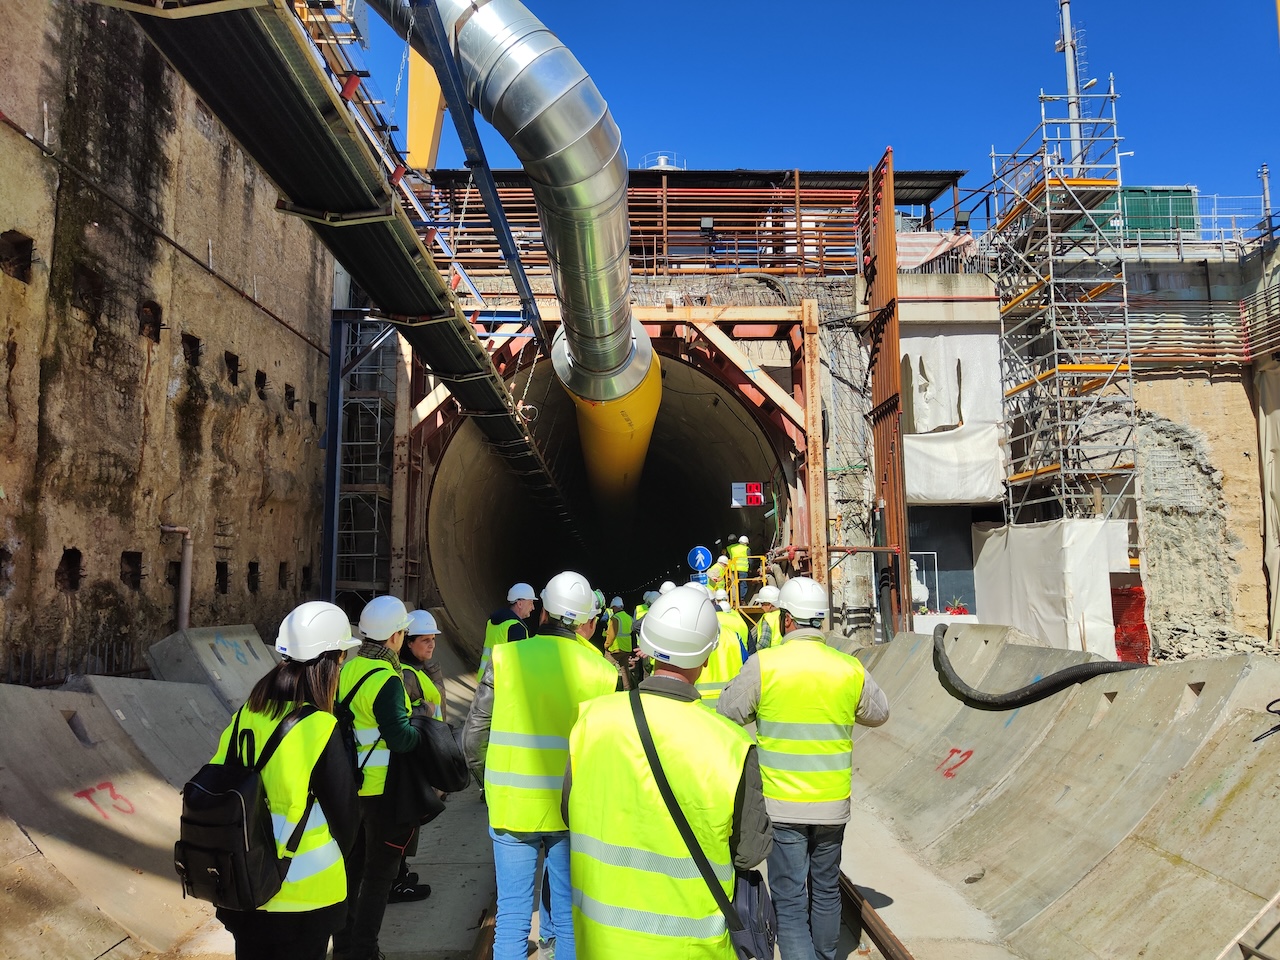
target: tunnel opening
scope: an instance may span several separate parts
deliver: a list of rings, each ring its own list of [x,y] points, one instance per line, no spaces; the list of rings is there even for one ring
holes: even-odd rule
[[[481,431],[470,421],[462,423],[439,458],[428,499],[428,552],[445,617],[460,653],[478,656],[485,619],[504,604],[506,591],[514,581],[529,581],[539,590],[549,577],[564,569],[578,570],[610,598],[618,594],[630,608],[665,579],[683,583],[692,574],[685,558],[696,544],[720,553],[731,536],[748,535],[753,555],[786,541],[791,467],[765,429],[725,386],[686,362],[664,354],[662,399],[636,501],[630,512],[601,512],[588,494],[573,405],[545,360],[514,375],[511,390],[533,417],[530,426],[565,485],[585,547],[532,501],[520,480],[486,446]],[[732,483],[762,481],[767,505],[744,509],[731,506]]]

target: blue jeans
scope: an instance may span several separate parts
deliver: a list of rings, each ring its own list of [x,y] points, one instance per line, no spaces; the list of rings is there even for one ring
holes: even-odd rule
[[[774,824],[774,845],[768,857],[768,880],[778,921],[778,948],[782,960],[835,960],[841,921],[841,904],[838,880],[845,825]]]
[[[537,861],[540,850],[545,852],[545,882],[550,885],[557,960],[577,960],[572,922],[568,832],[516,833],[491,829],[497,884],[497,900],[493,960],[526,960],[532,918]]]

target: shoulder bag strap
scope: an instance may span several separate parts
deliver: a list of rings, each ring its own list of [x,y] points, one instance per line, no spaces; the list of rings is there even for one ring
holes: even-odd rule
[[[279,723],[264,746],[262,753],[253,766],[256,771],[261,772],[278,747],[287,733],[302,720],[317,712],[317,708],[312,704],[304,703],[289,714]],[[314,796],[309,792],[304,810],[299,821],[286,844],[286,861],[291,859],[300,844],[315,800]]]
[[[349,692],[340,702],[341,706],[350,709],[350,705],[354,697],[366,680],[367,680],[376,673],[385,672],[378,670],[370,670],[360,677]],[[375,740],[366,754],[364,758],[357,767],[357,773],[362,772],[364,767],[369,761],[374,751],[376,750],[377,740]],[[394,674],[394,668],[390,670]]]
[[[644,750],[654,776],[657,787],[677,828],[704,880],[711,891],[731,931],[736,932],[742,931],[744,927],[728,896],[724,891],[670,787],[669,782],[661,765],[646,717],[643,709],[639,689],[633,688],[629,695],[632,711]]]

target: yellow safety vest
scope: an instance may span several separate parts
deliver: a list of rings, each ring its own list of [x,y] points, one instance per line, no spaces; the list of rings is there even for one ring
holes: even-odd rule
[[[644,616],[649,608],[649,604],[642,604],[637,605],[634,611],[634,619],[638,620]]]
[[[342,665],[336,699],[341,700],[366,673],[383,672],[386,677],[370,679],[361,685],[350,705],[354,718],[354,729],[357,747],[356,766],[362,766],[363,780],[358,792],[360,796],[381,796],[384,792],[391,752],[382,739],[373,710],[373,705],[384,684],[390,679],[399,676],[389,661],[361,656],[356,656]],[[407,690],[404,694],[404,708],[407,716],[411,711]]]
[[[761,692],[757,713],[757,733],[764,797],[793,804],[822,803],[847,799],[851,793],[852,731],[866,673],[860,661],[828,646],[820,635],[795,637],[760,652]]]
[[[729,546],[726,553],[730,561],[731,568],[741,574],[749,571],[749,549],[747,544],[735,543]]]
[[[709,585],[714,585],[722,582],[726,571],[726,565],[718,562],[707,569],[706,573]]]
[[[574,929],[580,957],[636,960],[731,960],[735,957],[725,920],[669,814],[658,790],[637,731],[627,694],[616,694],[587,703],[569,738],[572,781],[569,799],[570,853]],[[743,729],[697,704],[643,692],[643,705],[658,755],[678,802],[726,894],[732,896],[735,877],[729,845],[735,799],[751,737]]]
[[[757,646],[758,650],[766,649],[773,645],[780,643],[782,634],[780,620],[781,610],[776,609],[763,613],[758,627]]]
[[[514,615],[498,624],[487,622],[483,649],[477,676],[477,684],[481,680],[485,668],[491,660],[493,647],[508,642],[509,629],[513,623],[523,623]]]
[[[426,711],[422,709],[426,703],[432,703],[436,709],[429,716],[440,717],[441,694],[435,684],[423,670],[406,663],[401,663],[404,671],[412,671],[423,696],[416,698],[410,695],[410,712],[427,715]],[[408,694],[408,685],[406,685],[406,693]]]
[[[612,616],[617,625],[614,639],[607,649],[629,653],[634,647],[632,635],[633,623],[631,616],[623,611],[616,611]]]
[[[695,685],[705,703],[714,710],[723,689],[741,670],[743,663],[742,650],[747,638],[745,625],[738,613],[717,611],[720,632],[716,647],[712,651]]]
[[[296,723],[285,736],[261,772],[271,814],[278,855],[283,856],[288,842],[306,810],[312,773],[337,723],[332,714],[318,710]],[[340,848],[331,833],[323,810],[318,803],[313,803],[299,844],[290,864],[280,891],[259,909],[271,912],[299,912],[315,910],[345,901],[347,890],[344,862]],[[290,703],[281,717],[273,718],[241,708],[239,731],[253,731],[256,752],[260,752],[276,728],[296,706]],[[232,723],[224,730],[212,763],[226,763]]]
[[[496,645],[493,654],[494,701],[485,766],[484,784],[490,827],[513,832],[565,831],[566,827],[559,807],[568,750],[568,736],[584,701],[615,691],[618,677],[616,668],[593,650],[589,652],[570,639],[538,634],[519,643]]]

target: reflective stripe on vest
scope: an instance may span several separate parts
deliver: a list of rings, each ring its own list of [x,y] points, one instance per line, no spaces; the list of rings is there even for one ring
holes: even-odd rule
[[[494,646],[492,665],[494,701],[485,766],[485,795],[491,827],[514,832],[564,831],[566,827],[560,811],[560,797],[567,758],[569,732],[577,718],[580,703],[613,691],[617,682],[617,669],[592,649],[585,649],[570,639],[541,635],[517,643]]]
[[[737,613],[717,611],[717,617],[720,627],[720,634],[715,648],[711,653],[695,685],[705,703],[714,709],[723,689],[741,670],[743,663],[742,648],[746,641],[746,630],[741,618]]]
[[[793,639],[760,651],[761,695],[757,713],[758,750],[765,798],[792,803],[822,803],[847,799],[851,792],[852,730],[866,672],[859,661],[826,645],[820,636]]]
[[[484,645],[477,674],[477,684],[481,680],[486,666],[491,662],[493,646],[508,643],[510,626],[521,622],[514,615],[495,625],[491,620],[487,622],[484,641]]]
[[[359,796],[380,796],[384,792],[391,751],[385,746],[373,712],[373,705],[386,681],[399,676],[389,661],[358,656],[346,662],[341,669],[337,697],[340,701],[366,673],[384,672],[386,677],[367,680],[359,689],[350,705],[354,718],[354,730],[357,747],[356,763],[363,769],[363,781],[359,789]],[[407,690],[404,694],[405,714],[409,714],[411,709]]]
[[[734,955],[724,919],[661,799],[638,735],[626,693],[591,701],[569,737],[573,776],[569,799],[570,854],[575,930],[580,956],[656,960],[672,957],[730,960]],[[642,700],[660,760],[691,827],[727,894],[732,895],[734,876],[729,845],[735,799],[751,737],[740,728],[697,704],[645,693]]]
[[[287,844],[306,808],[312,772],[332,734],[336,721],[332,714],[317,711],[296,724],[283,739],[261,773],[268,798],[278,855],[284,856]],[[346,900],[346,875],[340,848],[332,836],[323,811],[317,803],[313,803],[299,844],[290,864],[280,891],[260,909],[270,912],[296,912],[314,910]],[[280,718],[271,718],[244,708],[240,714],[240,730],[252,730],[257,750],[261,750],[277,726],[294,707],[290,704]],[[213,762],[225,762],[230,734],[230,725],[223,733]]]

